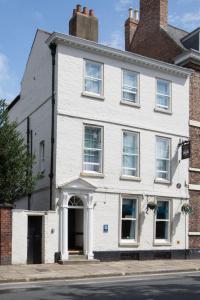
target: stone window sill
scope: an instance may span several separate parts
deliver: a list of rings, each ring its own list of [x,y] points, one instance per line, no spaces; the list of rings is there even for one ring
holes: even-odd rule
[[[160,246],[164,246],[162,247],[167,246],[172,246],[172,244],[171,243],[166,241],[167,242],[160,242],[154,241],[154,246],[159,247]]]
[[[94,99],[102,101],[106,100],[105,99],[105,97],[104,96],[92,94],[92,93],[83,92],[82,91],[81,96]]]
[[[156,108],[153,110],[158,113],[169,114],[167,115],[172,115],[172,111],[168,110],[167,110]]]
[[[135,103],[130,101],[121,100],[120,103],[123,105],[131,106],[136,108],[140,108],[141,107],[139,103]]]
[[[99,178],[104,178],[105,177],[104,174],[100,173],[90,173],[82,172],[84,173],[80,173],[81,178],[82,177],[86,177]]]
[[[137,242],[126,242],[128,243],[120,241],[119,246],[120,247],[128,247],[126,248],[131,247],[139,247],[140,244]]]
[[[171,182],[167,180],[156,179],[155,178],[154,183],[167,185],[171,185]]]
[[[120,178],[120,180],[131,181],[135,181],[140,182],[141,180],[142,179],[138,177],[126,176],[122,175]]]

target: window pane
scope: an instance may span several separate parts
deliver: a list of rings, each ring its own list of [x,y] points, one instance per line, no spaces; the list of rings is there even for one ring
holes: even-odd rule
[[[170,101],[170,83],[166,81],[161,80],[157,80],[157,107],[164,109],[169,109]]]
[[[132,176],[138,176],[138,134],[136,134],[128,132],[124,132],[123,135],[123,169],[122,171],[123,175]]]
[[[157,219],[164,219],[162,220],[167,219],[168,221],[169,217],[169,202],[167,201],[158,201],[157,204]]]
[[[169,180],[170,178],[170,140],[166,138],[162,138],[158,137],[156,139],[156,177],[162,179]]]
[[[136,103],[137,101],[137,94],[136,93],[132,93],[123,91],[123,99],[128,100],[126,101],[131,101]]]
[[[86,79],[85,82],[85,91],[97,94],[101,94],[101,88],[102,84],[101,81],[97,80],[90,79]]]
[[[123,167],[124,169],[128,168],[129,169],[133,169],[137,170],[137,156],[132,156],[124,155],[123,158]]]
[[[98,163],[100,162],[101,152],[97,150],[85,150],[84,153],[84,162],[87,163],[85,162],[90,163]]]
[[[125,168],[123,168],[123,175],[130,176],[138,177],[138,175],[137,170]]]
[[[125,240],[129,239],[134,240],[135,238],[136,222],[132,220],[122,220],[122,224],[121,237],[123,239],[127,239]]]
[[[99,64],[94,62],[86,61],[86,77],[90,77],[98,79],[101,79],[102,78],[101,69],[102,68],[101,64]]]
[[[157,95],[157,106],[164,109],[168,109],[169,107],[169,97],[167,96]]]
[[[161,172],[157,171],[156,176],[157,178],[165,180],[169,180],[169,175],[168,174],[170,173],[166,172]]]
[[[85,127],[85,134],[84,153],[84,170],[89,171],[97,172],[101,172],[102,158],[102,154],[101,147],[102,149],[101,134],[101,128],[91,127]]]
[[[124,132],[123,137],[124,137],[123,144],[123,151],[124,153],[137,154],[138,152],[138,138],[137,134],[130,133],[128,132]]]
[[[85,171],[96,172],[100,173],[101,171],[101,169],[100,164],[92,164],[84,163],[84,169]]]
[[[137,88],[137,75],[133,73],[126,71],[124,71],[124,87],[133,88]]]
[[[169,236],[168,229],[169,225],[168,222],[158,221],[156,223],[156,239],[164,239],[168,240],[168,234]]]
[[[101,128],[89,127],[85,127],[85,148],[90,148],[101,149]]]
[[[123,199],[122,210],[122,218],[136,218],[136,200],[134,199]]]
[[[157,80],[157,93],[168,96],[170,95],[170,83],[166,81],[161,80]]]
[[[157,144],[156,148],[157,158],[164,159],[169,159],[169,140],[164,138],[157,138]]]
[[[131,101],[135,103],[137,102],[137,74],[127,71],[123,71],[123,98],[124,100]]]

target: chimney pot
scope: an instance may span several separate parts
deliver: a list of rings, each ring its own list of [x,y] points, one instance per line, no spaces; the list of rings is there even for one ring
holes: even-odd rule
[[[94,10],[92,9],[91,8],[89,12],[89,16],[95,17],[94,16]]]
[[[129,18],[133,18],[133,9],[131,8],[129,8]]]
[[[89,8],[85,7],[84,6],[83,11],[82,13],[86,15],[88,15],[89,14],[88,9]]]
[[[69,34],[80,38],[92,41],[98,43],[98,33],[99,23],[98,18],[94,17],[94,12],[91,8],[90,12],[87,7],[83,7],[83,11],[80,4],[76,6],[75,14],[71,18],[69,22]]]
[[[77,12],[79,12],[80,14],[81,10],[81,5],[79,3],[76,7]]]
[[[136,8],[134,11],[134,19],[137,21],[139,21],[139,12]]]

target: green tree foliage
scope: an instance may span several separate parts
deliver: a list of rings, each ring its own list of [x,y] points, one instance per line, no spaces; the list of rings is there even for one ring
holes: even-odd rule
[[[4,100],[0,100],[0,204],[12,204],[18,199],[23,196],[25,196],[33,191],[35,185],[40,175],[38,174],[35,176],[32,175],[32,167],[34,163],[35,158],[31,156],[28,152],[27,146],[25,143],[23,138],[20,133],[17,129],[17,122],[9,122],[8,116],[8,112],[6,108],[6,104]]]

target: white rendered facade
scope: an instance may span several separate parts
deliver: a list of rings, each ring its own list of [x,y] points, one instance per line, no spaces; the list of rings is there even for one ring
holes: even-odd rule
[[[47,212],[51,220],[49,227],[44,227],[49,235],[49,243],[44,242],[43,262],[53,262],[55,252],[59,252],[62,260],[69,260],[69,210],[82,210],[82,228],[78,225],[81,236],[75,244],[82,243],[83,252],[88,259],[109,257],[123,257],[123,253],[133,253],[160,251],[181,251],[188,247],[187,219],[181,212],[181,206],[188,201],[188,160],[181,160],[181,154],[178,145],[181,141],[188,140],[189,134],[189,71],[182,68],[114,49],[62,34],[49,34],[39,31],[36,36],[23,81],[21,99],[10,111],[11,118],[19,120],[21,132],[26,133],[25,118],[30,115],[33,134],[33,144],[34,152],[39,160],[39,149],[41,142],[45,142],[44,169],[44,177],[39,183],[32,197],[31,212],[27,211],[27,198],[18,202],[14,216],[18,213],[18,209],[24,209],[22,213],[26,216],[35,211],[49,211],[49,183],[48,179],[50,159],[51,97],[51,59],[48,45],[53,42],[57,44],[55,81],[56,91],[54,172],[54,201],[55,213]],[[85,127],[100,129],[101,137],[98,150],[88,149],[85,143]],[[83,153],[93,156],[101,156],[100,167],[94,167],[97,171],[87,171]],[[160,138],[168,141],[168,155],[163,158],[156,154],[156,140]],[[96,79],[86,75],[86,61],[101,65],[101,70]],[[85,79],[90,81],[97,80],[100,84],[99,96],[85,92]],[[132,135],[137,137],[137,147],[133,146],[135,152],[127,154],[123,145],[124,133],[128,134],[128,140],[133,141]],[[157,212],[146,213],[147,202],[159,203],[161,214],[165,206],[166,212],[161,220]],[[137,78],[130,87],[123,79],[124,72],[128,72]],[[156,172],[156,162],[161,159],[167,171]],[[158,99],[160,93],[157,89],[158,81],[164,82],[165,93]],[[74,197],[80,199],[83,203],[76,207],[70,206],[69,201]],[[13,263],[20,263],[20,254],[13,251]],[[127,208],[127,203],[132,206],[131,216],[122,210]],[[125,160],[131,161],[130,168],[123,165],[123,156]],[[13,246],[17,243],[17,233],[15,229],[13,236]],[[156,178],[156,174],[161,174],[168,173],[164,178]],[[39,162],[35,167],[36,172],[40,166]],[[127,101],[126,97],[129,97],[135,101]],[[23,255],[21,262],[26,262]],[[130,228],[130,235],[126,235]],[[24,241],[24,248],[28,247]]]

